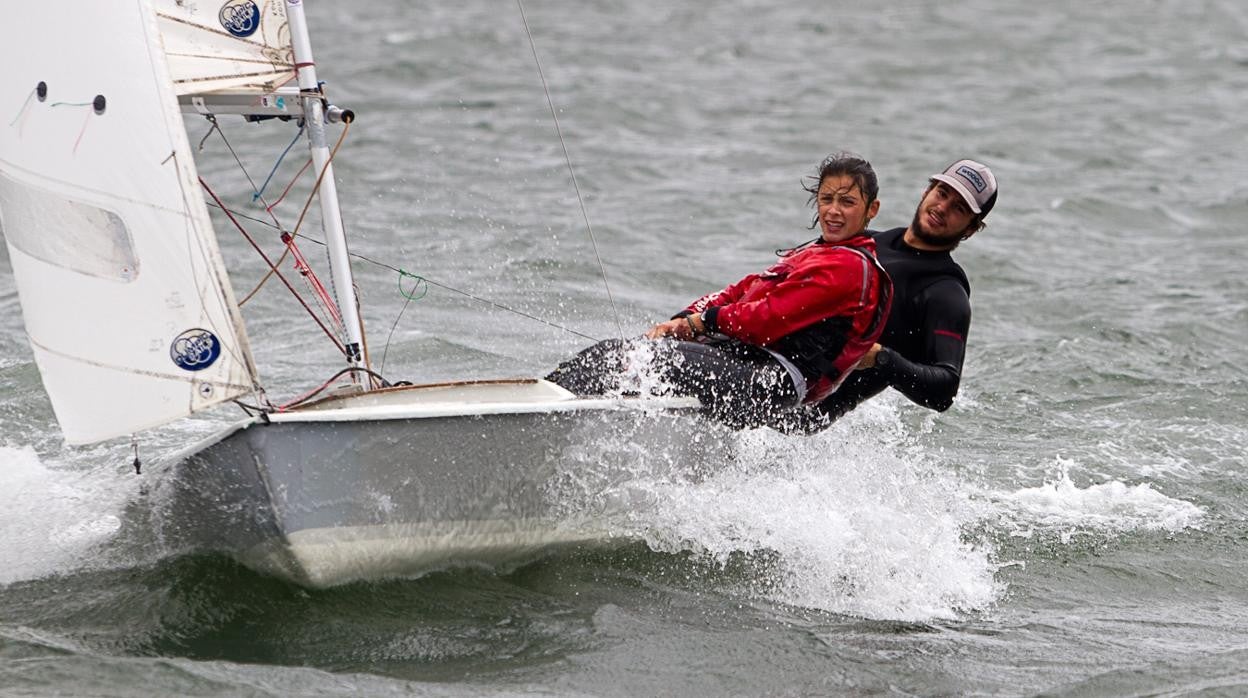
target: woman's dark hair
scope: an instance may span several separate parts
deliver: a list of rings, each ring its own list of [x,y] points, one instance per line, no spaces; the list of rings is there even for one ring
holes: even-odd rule
[[[873,168],[866,160],[851,153],[842,151],[827,156],[819,166],[816,175],[807,177],[803,187],[810,195],[808,205],[815,204],[820,186],[825,179],[831,176],[847,176],[852,179],[864,196],[869,206],[878,197],[878,180]],[[818,226],[818,214],[816,213],[811,225],[812,229]]]

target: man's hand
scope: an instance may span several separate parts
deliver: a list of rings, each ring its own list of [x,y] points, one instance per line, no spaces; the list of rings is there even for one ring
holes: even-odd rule
[[[879,343],[875,343],[859,361],[856,365],[854,370],[872,368],[875,366],[875,360],[878,353],[883,347]]]

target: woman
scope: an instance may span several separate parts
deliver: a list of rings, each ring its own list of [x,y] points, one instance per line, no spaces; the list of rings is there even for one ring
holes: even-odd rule
[[[808,187],[821,237],[780,254],[778,262],[760,273],[750,275],[721,290],[698,299],[668,321],[655,325],[644,336],[653,342],[642,353],[653,355],[651,369],[669,393],[697,397],[714,417],[737,428],[775,422],[776,414],[802,403],[816,403],[828,396],[879,337],[889,310],[892,283],[874,258],[875,245],[864,230],[879,210],[877,178],[868,161],[843,153],[826,157]],[[559,366],[547,379],[580,395],[603,395],[617,390],[638,340],[605,340]]]

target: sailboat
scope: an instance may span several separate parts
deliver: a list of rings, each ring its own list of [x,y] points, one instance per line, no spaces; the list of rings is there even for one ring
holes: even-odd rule
[[[174,545],[224,551],[256,570],[311,587],[419,573],[445,565],[514,559],[551,546],[599,540],[612,534],[595,508],[570,506],[558,487],[574,452],[610,426],[661,461],[711,456],[698,438],[707,428],[692,418],[698,406],[693,398],[579,398],[544,379],[470,380],[430,385],[389,386],[376,380],[369,367],[326,130],[355,116],[330,103],[317,76],[302,0],[118,0],[77,4],[71,11],[50,3],[20,3],[7,9],[0,38],[0,113],[12,115],[0,128],[0,217],[33,354],[65,440],[75,445],[128,437],[231,401],[256,403],[256,412],[171,459],[164,537]],[[198,174],[184,120],[219,116],[302,125],[318,177],[317,195],[328,254],[346,384],[325,397],[282,410],[269,404],[208,211],[209,190]]]

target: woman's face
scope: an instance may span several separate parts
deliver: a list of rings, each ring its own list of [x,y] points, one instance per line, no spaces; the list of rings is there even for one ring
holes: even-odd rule
[[[862,233],[880,208],[878,199],[868,204],[858,185],[853,178],[847,175],[830,175],[821,182],[817,193],[816,204],[822,240],[829,243],[841,242]]]

